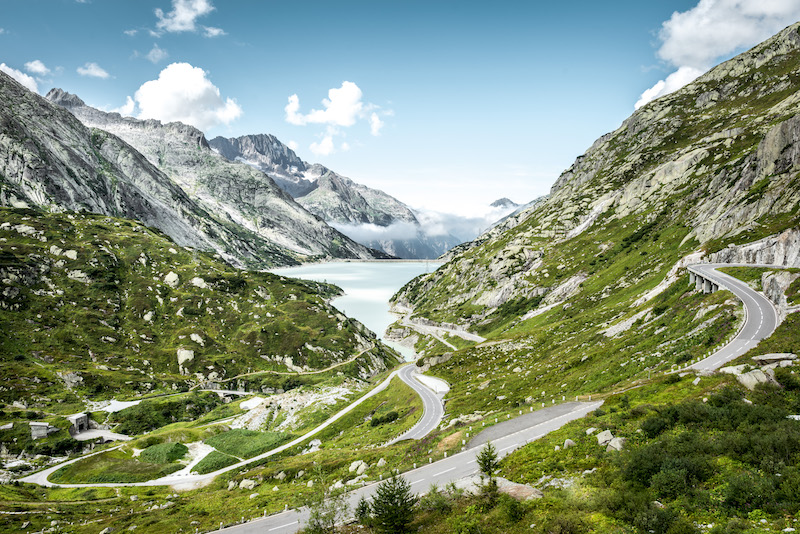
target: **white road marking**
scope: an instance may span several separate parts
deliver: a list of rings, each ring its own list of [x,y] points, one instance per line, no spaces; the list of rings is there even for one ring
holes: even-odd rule
[[[422,482],[423,482],[427,479],[421,479],[410,483],[410,485],[412,485]]]
[[[278,526],[267,530],[270,532],[288,527],[298,523],[298,521],[293,521],[295,522],[288,523],[284,525]]]
[[[450,468],[440,472],[434,474],[433,476],[439,476],[443,474],[451,471],[457,468],[455,467],[451,467],[453,468]]]

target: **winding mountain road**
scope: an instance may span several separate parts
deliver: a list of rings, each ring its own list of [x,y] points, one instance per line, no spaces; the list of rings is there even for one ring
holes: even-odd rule
[[[730,361],[740,356],[757,345],[759,341],[771,335],[778,325],[778,318],[776,310],[771,301],[745,283],[716,269],[723,267],[760,267],[782,269],[786,266],[770,265],[738,264],[695,264],[688,266],[689,270],[715,283],[721,287],[730,290],[743,303],[745,311],[745,320],[740,330],[732,340],[723,347],[706,358],[687,368],[701,371],[713,371]]]
[[[114,487],[137,486],[171,486],[181,489],[191,489],[205,485],[222,473],[243,467],[249,464],[274,455],[303,442],[317,434],[350,412],[363,402],[387,388],[393,378],[397,376],[416,391],[423,399],[423,414],[417,424],[395,441],[402,439],[418,439],[425,436],[439,425],[444,412],[441,398],[415,378],[418,370],[412,363],[394,371],[382,382],[368,393],[355,401],[312,430],[290,442],[257,456],[242,461],[222,469],[203,475],[196,474],[172,475],[140,483],[57,484],[49,481],[48,477],[58,469],[88,457],[84,456],[57,465],[20,479],[21,481],[51,487]]]
[[[416,378],[419,374],[416,365],[411,364],[403,367],[398,371],[398,376],[416,392],[420,397],[423,403],[423,414],[417,424],[404,433],[387,443],[389,445],[407,439],[420,439],[424,437],[439,425],[444,415],[444,405],[442,401],[444,394],[440,394],[433,391]]]
[[[602,401],[588,403],[570,402],[541,409],[536,412],[541,422],[492,440],[499,456],[503,457],[524,445],[539,438],[573,420],[581,418],[602,405]],[[441,487],[452,481],[477,474],[479,470],[475,458],[480,449],[475,446],[454,455],[406,472],[402,474],[409,482],[413,491],[419,493],[427,491],[431,484]],[[288,534],[295,533],[303,527],[308,517],[308,511],[305,507],[295,510],[290,510],[260,519],[222,529],[214,532],[229,534]],[[371,497],[377,489],[378,483],[374,483],[347,493],[347,500],[352,510],[361,497]]]

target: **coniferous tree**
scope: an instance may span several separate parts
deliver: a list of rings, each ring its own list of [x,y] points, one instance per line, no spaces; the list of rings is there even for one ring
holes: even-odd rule
[[[414,508],[418,498],[411,491],[410,485],[402,476],[396,476],[387,480],[378,486],[371,506],[373,521],[373,529],[382,534],[399,534],[410,532],[410,525],[414,517]]]

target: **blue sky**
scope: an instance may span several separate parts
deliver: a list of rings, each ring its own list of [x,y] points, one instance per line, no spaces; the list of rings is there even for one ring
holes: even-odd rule
[[[140,116],[195,123],[210,137],[270,132],[295,148],[302,159],[323,164],[359,182],[384,190],[412,206],[449,213],[476,214],[492,201],[505,196],[521,204],[546,193],[559,174],[599,136],[618,127],[644,95],[649,98],[677,88],[714,65],[800,19],[800,0],[545,1],[404,1],[125,0],[0,0],[0,68],[17,74],[44,95],[52,86],[77,94],[90,105]]]

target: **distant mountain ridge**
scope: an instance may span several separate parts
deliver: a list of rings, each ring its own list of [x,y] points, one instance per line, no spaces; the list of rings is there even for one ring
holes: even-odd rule
[[[209,145],[221,155],[230,160],[244,162],[267,174],[302,206],[362,244],[402,258],[436,258],[462,241],[453,235],[427,236],[413,211],[397,199],[383,192],[357,183],[319,164],[310,164],[300,159],[293,150],[270,134],[256,134],[233,138],[217,137],[210,140]],[[365,224],[368,228],[357,228]]]
[[[180,123],[163,124],[156,120],[140,120],[98,110],[86,105],[79,97],[54,88],[46,96],[47,100],[66,109],[92,131],[93,138],[107,136],[107,132],[122,139],[145,157],[148,162],[180,187],[196,206],[235,234],[241,234],[246,247],[253,247],[252,243],[283,251],[280,258],[273,254],[260,258],[259,254],[249,254],[247,262],[237,258],[243,251],[230,251],[236,263],[262,267],[292,263],[311,258],[373,259],[381,255],[349,239],[307,211],[297,203],[267,175],[247,165],[232,163],[211,149],[202,132],[193,127]]]

